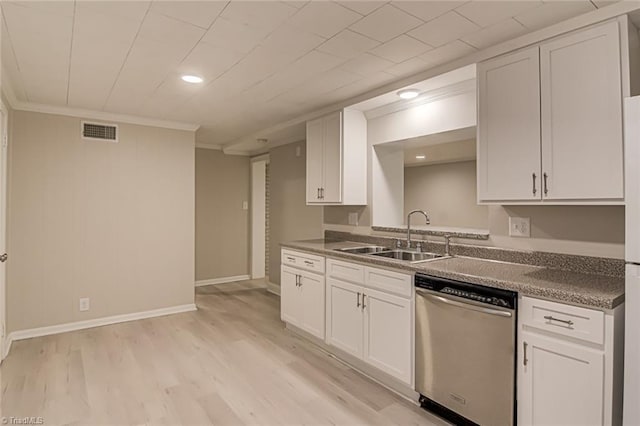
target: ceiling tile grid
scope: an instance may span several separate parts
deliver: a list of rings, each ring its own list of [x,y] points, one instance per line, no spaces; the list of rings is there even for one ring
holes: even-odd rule
[[[298,0],[284,1],[61,1],[3,1],[2,78],[21,101],[130,114],[176,121],[196,122],[202,126],[197,137],[200,143],[229,144],[256,130],[372,90],[397,79],[418,73],[526,33],[611,4],[611,0],[546,1],[542,0],[400,1],[363,0],[313,1]],[[179,80],[182,74],[199,74],[206,81],[201,85],[190,85]]]

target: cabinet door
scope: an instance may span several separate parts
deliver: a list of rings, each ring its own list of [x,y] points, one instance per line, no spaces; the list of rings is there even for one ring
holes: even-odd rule
[[[338,203],[342,201],[342,145],[343,141],[342,134],[342,112],[337,112],[324,117],[324,124],[323,165],[323,182],[322,201],[326,203]]]
[[[327,343],[340,349],[358,358],[362,358],[363,344],[363,315],[361,303],[362,293],[362,288],[351,284],[327,278]]]
[[[308,121],[306,125],[306,177],[307,189],[306,191],[308,203],[316,203],[321,202],[320,191],[323,185],[323,152],[324,130],[324,119],[320,118],[312,121]]]
[[[281,317],[282,321],[286,322],[299,327],[302,327],[302,311],[303,313],[302,298],[300,288],[297,284],[300,272],[292,268],[281,266]]]
[[[478,201],[516,201],[539,200],[541,196],[540,163],[540,106],[539,81],[539,52],[537,46],[478,64],[479,103],[478,122]]]
[[[617,22],[612,22],[561,37],[540,46],[542,130],[542,172],[546,174],[547,184],[543,191],[543,198],[550,200],[595,199],[623,199],[623,182],[622,97],[620,62],[620,45]]]
[[[364,320],[364,360],[368,363],[410,385],[412,384],[413,373],[412,362],[412,333],[413,335],[411,300],[364,288],[365,315]]]
[[[578,425],[583,426],[603,424],[604,384],[604,353],[593,349],[524,331],[520,335],[520,349],[518,373],[519,388],[518,407],[519,425],[542,425],[546,426],[561,425]]]
[[[302,311],[301,315],[302,321],[301,328],[314,335],[324,340],[325,336],[325,278],[321,275],[311,273],[301,272],[300,284],[300,288],[302,295]]]

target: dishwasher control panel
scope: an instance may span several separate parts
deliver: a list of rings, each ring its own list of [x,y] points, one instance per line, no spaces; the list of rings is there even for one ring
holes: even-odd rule
[[[517,293],[507,290],[493,288],[485,286],[436,277],[420,274],[416,274],[415,281],[415,286],[435,292],[454,296],[490,305],[511,309],[515,309],[517,298]]]

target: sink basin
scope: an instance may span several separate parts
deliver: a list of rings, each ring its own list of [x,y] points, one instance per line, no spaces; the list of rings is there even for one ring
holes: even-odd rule
[[[371,255],[413,262],[429,260],[445,257],[443,255],[432,253],[403,250],[399,250],[380,251],[382,252],[371,253]]]
[[[361,247],[344,248],[336,249],[334,250],[347,253],[358,254],[373,254],[390,250],[389,248],[380,246],[365,246]]]

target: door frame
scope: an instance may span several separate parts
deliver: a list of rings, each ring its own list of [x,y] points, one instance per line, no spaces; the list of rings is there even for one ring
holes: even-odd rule
[[[251,240],[250,271],[251,279],[256,279],[265,278],[266,274],[266,267],[265,263],[266,259],[266,166],[269,161],[269,154],[251,158]]]
[[[6,253],[7,229],[7,193],[8,187],[7,183],[8,175],[8,121],[9,115],[8,110],[4,102],[0,98],[0,114],[1,118],[0,125],[0,205],[0,254]],[[2,268],[0,268],[0,340],[0,362],[5,358],[9,351],[10,345],[6,330],[6,263],[4,263]]]

